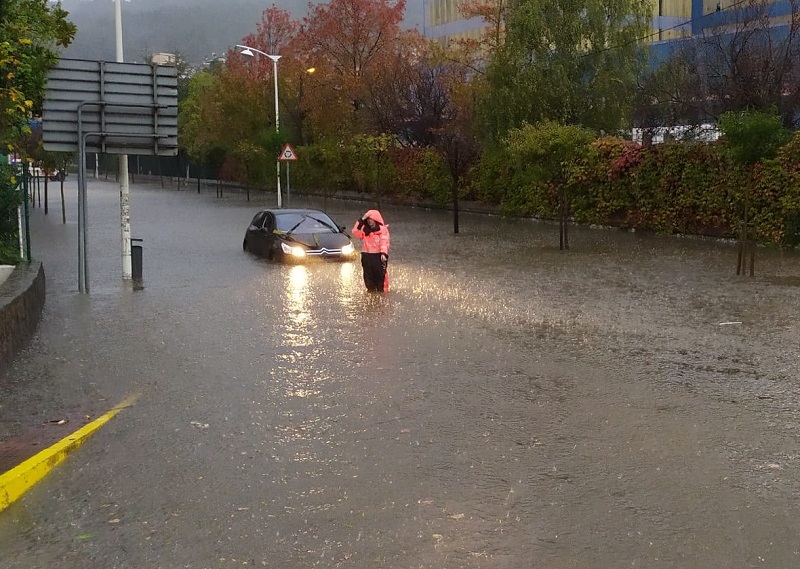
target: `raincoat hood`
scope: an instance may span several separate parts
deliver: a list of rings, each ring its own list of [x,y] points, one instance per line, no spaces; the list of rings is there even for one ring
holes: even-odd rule
[[[367,211],[365,215],[365,219],[370,218],[374,220],[380,224],[385,226],[386,225],[381,214],[378,210],[373,209]]]
[[[356,221],[351,231],[352,235],[362,241],[361,254],[381,254],[388,255],[390,244],[390,235],[388,226],[384,222],[381,213],[377,210],[372,209],[366,212],[360,219]],[[366,225],[365,221],[370,218],[379,224],[377,228],[373,230]]]

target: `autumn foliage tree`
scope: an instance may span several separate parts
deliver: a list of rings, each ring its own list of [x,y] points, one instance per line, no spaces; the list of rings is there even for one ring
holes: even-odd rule
[[[307,58],[310,67],[315,68],[313,90],[308,93],[307,104],[311,120],[320,130],[332,128],[337,132],[358,132],[369,129],[369,114],[365,104],[368,98],[368,87],[373,80],[378,80],[382,66],[399,50],[407,32],[402,32],[400,26],[405,8],[405,0],[333,0],[329,3],[312,5],[299,33],[298,45]],[[331,121],[333,112],[338,120]]]
[[[244,37],[241,44],[256,48],[269,54],[282,54],[296,35],[299,27],[299,22],[291,17],[289,13],[285,10],[277,8],[274,4],[263,12],[261,20],[257,25],[257,31]],[[267,60],[263,65],[267,65],[271,68],[271,61]],[[271,72],[271,69],[266,71]]]
[[[460,6],[461,14],[467,19],[480,18],[486,23],[477,38],[472,37],[460,38],[454,42],[465,50],[469,54],[473,54],[477,58],[482,60],[486,58],[502,45],[504,38],[509,7],[509,0],[464,0]]]
[[[366,87],[365,103],[368,109],[371,123],[374,131],[395,133],[399,144],[416,148],[430,146],[433,141],[432,130],[440,127],[447,102],[439,79],[440,70],[430,62],[430,51],[420,37],[409,35],[405,43],[398,42],[397,50],[386,55],[385,61],[372,75],[371,80]]]
[[[437,127],[431,128],[432,145],[440,155],[450,175],[454,233],[459,233],[459,200],[462,182],[480,155],[480,151],[475,120],[475,92],[469,80],[469,69],[454,62],[445,63],[434,60],[436,84],[441,104],[441,112]]]

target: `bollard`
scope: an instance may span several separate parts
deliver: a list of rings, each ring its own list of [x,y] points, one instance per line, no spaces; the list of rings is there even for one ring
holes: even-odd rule
[[[139,283],[142,281],[143,263],[143,249],[141,244],[144,239],[131,238],[131,270],[132,280]]]

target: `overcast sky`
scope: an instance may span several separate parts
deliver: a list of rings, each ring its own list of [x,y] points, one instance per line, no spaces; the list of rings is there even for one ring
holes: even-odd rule
[[[244,36],[255,32],[264,10],[272,6],[273,2],[261,0],[124,0],[123,5],[123,33],[125,61],[144,61],[149,54],[160,52],[181,53],[189,63],[200,63],[215,53],[219,55],[240,41]],[[111,61],[115,60],[114,16],[115,0],[63,0],[62,5],[70,14],[70,18],[79,28],[73,45],[64,52],[64,57]],[[406,26],[422,29],[423,0],[410,0],[406,6]],[[302,18],[306,13],[309,2],[305,0],[275,0],[274,5],[286,10],[296,18]]]

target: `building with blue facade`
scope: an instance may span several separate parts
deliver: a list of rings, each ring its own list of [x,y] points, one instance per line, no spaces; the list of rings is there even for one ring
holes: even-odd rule
[[[735,25],[753,5],[749,0],[654,0],[651,32],[645,39],[657,59],[663,59],[685,40],[701,36],[709,30],[718,30]],[[459,0],[424,0],[424,34],[430,39],[445,43],[458,39],[479,38],[487,23],[480,17],[465,19],[461,13]],[[777,2],[767,2],[771,22],[775,27],[788,26],[791,20],[792,8],[789,1],[783,0]]]

